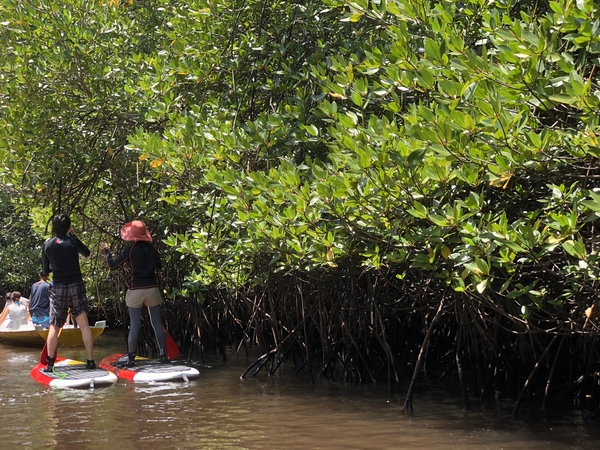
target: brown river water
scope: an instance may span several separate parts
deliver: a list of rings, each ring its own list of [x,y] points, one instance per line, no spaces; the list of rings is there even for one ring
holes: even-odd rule
[[[357,387],[317,379],[313,385],[303,377],[295,376],[292,364],[284,364],[272,378],[261,372],[254,378],[240,379],[240,375],[253,360],[230,351],[228,363],[215,356],[195,366],[200,370],[200,378],[187,382],[144,384],[119,381],[113,386],[93,389],[53,389],[37,383],[30,378],[29,371],[39,359],[40,350],[15,347],[0,342],[0,450],[28,448],[85,450],[166,449],[373,449],[600,449],[600,419],[591,419],[588,413],[575,411],[553,412],[548,418],[524,409],[523,417],[516,420],[509,417],[514,403],[507,401],[487,410],[473,404],[473,410],[464,411],[459,397],[434,384],[419,385],[414,400],[415,413],[408,417],[402,410],[403,394],[391,397],[383,385]],[[96,340],[96,361],[110,354],[123,351],[124,338],[114,333],[107,332]],[[59,355],[77,359],[85,359],[84,349],[61,349]]]

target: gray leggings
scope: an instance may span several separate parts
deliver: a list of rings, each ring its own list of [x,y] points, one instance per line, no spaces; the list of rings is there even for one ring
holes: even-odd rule
[[[128,307],[130,320],[130,328],[128,336],[128,353],[137,353],[137,346],[139,333],[141,326],[142,308],[138,308]],[[160,305],[156,305],[148,308],[150,319],[159,347],[161,356],[165,354],[166,342],[166,335],[161,321],[160,310]]]

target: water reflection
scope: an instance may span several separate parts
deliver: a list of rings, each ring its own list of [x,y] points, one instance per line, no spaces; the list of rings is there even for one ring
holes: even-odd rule
[[[444,449],[454,448],[529,449],[590,449],[598,446],[600,420],[589,420],[583,414],[556,415],[546,420],[528,419],[517,421],[510,419],[511,404],[489,411],[462,411],[458,396],[433,386],[419,389],[415,402],[415,416],[403,415],[401,398],[389,398],[384,385],[360,388],[321,381],[313,384],[293,375],[293,368],[283,370],[270,378],[261,373],[257,378],[240,380],[239,376],[250,361],[231,357],[229,362],[209,361],[210,366],[199,366],[201,377],[191,381],[148,384],[118,382],[113,386],[93,390],[55,389],[45,387],[30,379],[29,372],[39,357],[39,351],[0,345],[0,419],[4,425],[1,448],[12,449],[18,446],[54,449],[199,449],[384,449],[413,448]],[[121,350],[122,337],[103,336],[98,337],[96,353],[101,356]],[[85,357],[84,350],[63,350],[65,356],[81,359]]]

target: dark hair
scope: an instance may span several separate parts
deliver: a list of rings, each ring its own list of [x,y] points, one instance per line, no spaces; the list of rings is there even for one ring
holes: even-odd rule
[[[17,291],[13,291],[11,295],[11,300],[14,302],[19,301],[21,297],[21,293]]]
[[[54,216],[54,217],[52,222],[54,233],[58,235],[65,235],[69,229],[71,225],[70,219],[67,215],[63,214],[58,214]]]

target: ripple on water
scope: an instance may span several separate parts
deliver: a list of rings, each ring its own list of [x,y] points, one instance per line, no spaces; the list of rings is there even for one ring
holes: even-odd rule
[[[106,449],[240,449],[392,449],[403,448],[454,449],[593,449],[600,438],[597,421],[588,421],[582,414],[571,413],[545,420],[511,420],[509,407],[488,411],[476,408],[467,412],[461,408],[460,399],[429,387],[419,386],[414,401],[415,415],[404,416],[401,396],[389,397],[384,386],[358,388],[318,380],[313,384],[292,374],[293,368],[285,366],[272,378],[259,373],[257,378],[240,380],[239,376],[251,361],[233,358],[226,364],[216,359],[201,367],[200,378],[187,382],[140,384],[119,381],[113,386],[91,390],[51,389],[34,382],[28,372],[39,357],[39,350],[11,348],[0,345],[0,418],[3,424],[2,448],[11,449],[20,446],[59,449],[95,450]],[[103,341],[104,335],[99,338],[97,353],[110,354],[121,350],[122,339]],[[86,356],[79,350],[69,353],[63,354],[79,359]]]

